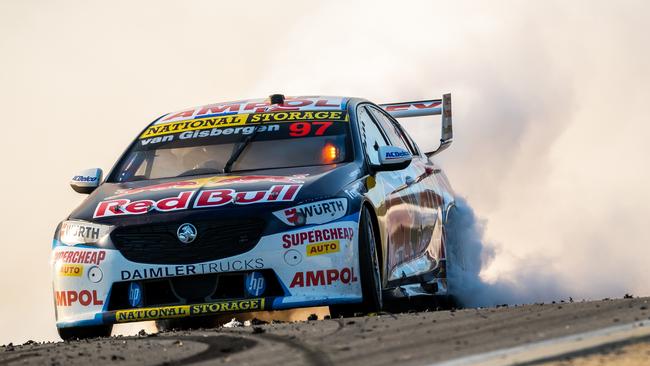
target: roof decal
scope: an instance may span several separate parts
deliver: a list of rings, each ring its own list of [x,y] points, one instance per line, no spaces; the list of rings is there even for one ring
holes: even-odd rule
[[[280,105],[271,105],[269,99],[260,99],[218,103],[192,108],[169,114],[153,123],[154,125],[179,121],[242,114],[273,112],[296,111],[320,111],[345,110],[347,103],[347,99],[340,97],[316,96],[302,96],[298,97],[286,97],[285,102]]]

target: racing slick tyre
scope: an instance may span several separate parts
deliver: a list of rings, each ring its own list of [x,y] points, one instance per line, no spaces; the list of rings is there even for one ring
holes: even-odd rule
[[[381,311],[383,304],[382,293],[381,276],[374,226],[372,217],[367,207],[362,208],[359,227],[359,257],[362,295],[363,299],[361,303],[357,304],[333,305],[329,307],[330,311],[330,316],[333,318],[353,316],[358,313],[373,313]]]
[[[444,240],[446,257],[445,264],[445,276],[447,280],[447,295],[440,297],[439,301],[443,308],[460,308],[461,304],[458,300],[458,294],[462,289],[464,285],[464,278],[466,274],[465,256],[459,233],[461,229],[461,225],[468,224],[463,222],[456,206],[452,206],[449,211],[444,226]]]
[[[110,337],[113,325],[100,325],[98,326],[76,327],[57,328],[59,336],[65,341],[77,339],[81,339],[103,337]]]

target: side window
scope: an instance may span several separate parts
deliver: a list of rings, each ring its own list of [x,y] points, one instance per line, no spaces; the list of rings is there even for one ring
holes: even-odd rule
[[[381,130],[369,115],[365,107],[359,107],[357,110],[357,118],[362,137],[362,141],[366,153],[371,164],[379,165],[379,160],[377,152],[380,146],[387,146],[388,144]]]
[[[411,149],[411,152],[415,155],[421,155],[420,149],[419,148],[415,142],[407,132],[402,126],[398,124],[397,127],[401,133],[401,134],[404,138]]]
[[[386,133],[392,145],[403,148],[404,150],[409,151],[413,154],[415,154],[414,150],[406,141],[401,132],[395,124],[386,116],[381,112],[375,108],[370,108],[372,114],[381,126]]]

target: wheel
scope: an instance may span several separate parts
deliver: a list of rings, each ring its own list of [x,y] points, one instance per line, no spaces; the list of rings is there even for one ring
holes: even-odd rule
[[[59,336],[65,341],[77,339],[81,339],[103,337],[110,337],[112,330],[113,325],[100,325],[98,326],[76,327],[57,328]]]
[[[363,207],[361,214],[359,228],[359,257],[362,294],[362,303],[356,304],[334,305],[330,306],[330,313],[331,317],[335,318],[343,316],[353,316],[358,313],[371,313],[381,311],[383,304],[380,265],[378,254],[373,221],[370,213],[367,207]]]
[[[461,307],[458,295],[463,291],[466,274],[465,256],[463,252],[463,247],[460,238],[459,231],[463,228],[459,226],[464,224],[459,216],[458,210],[455,206],[450,209],[444,228],[444,238],[446,258],[445,262],[447,285],[447,295],[444,296],[445,300],[441,302],[449,307]]]

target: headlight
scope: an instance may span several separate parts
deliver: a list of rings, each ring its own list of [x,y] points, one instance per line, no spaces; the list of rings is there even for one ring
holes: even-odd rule
[[[285,224],[291,226],[299,226],[315,224],[322,224],[336,220],[345,216],[348,208],[348,200],[345,198],[335,198],[307,203],[296,206],[273,212],[274,215]]]
[[[108,235],[112,228],[112,226],[96,224],[83,221],[77,221],[69,220],[61,223],[56,237],[61,243],[72,246],[81,244],[90,245],[97,245],[101,246],[108,242]]]

